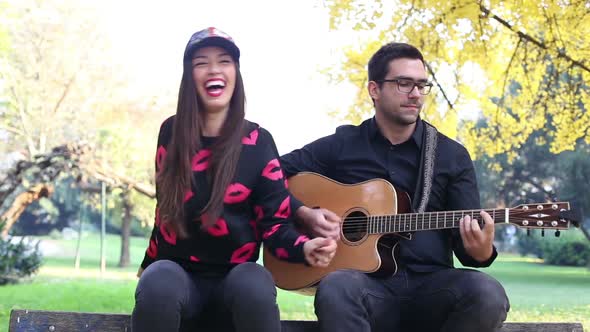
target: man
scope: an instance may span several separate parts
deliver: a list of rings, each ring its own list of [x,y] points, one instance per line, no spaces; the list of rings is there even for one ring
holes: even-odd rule
[[[281,164],[288,177],[303,171],[316,172],[342,183],[352,184],[376,178],[383,178],[410,195],[414,212],[480,209],[478,189],[472,161],[466,149],[458,143],[439,133],[419,117],[425,98],[433,85],[429,83],[422,53],[411,45],[400,43],[386,44],[372,56],[368,66],[368,92],[373,101],[376,115],[357,126],[342,126],[332,135],[320,139],[281,157]],[[487,267],[495,260],[497,253],[493,245],[494,225],[490,216],[482,210],[483,228],[468,216],[461,220],[459,229],[414,232],[411,240],[400,240],[397,258],[399,268],[397,274],[379,277],[352,270],[340,270],[329,274],[318,284],[315,302],[315,308],[322,331],[421,331],[484,332],[497,330],[505,319],[510,305],[503,288],[495,279],[474,269],[458,269],[453,267],[453,251],[463,265],[473,267]],[[329,211],[294,205],[299,217],[314,235],[340,237],[339,217]]]

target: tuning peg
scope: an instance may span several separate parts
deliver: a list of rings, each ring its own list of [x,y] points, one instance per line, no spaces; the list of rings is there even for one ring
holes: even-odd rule
[[[543,228],[541,231],[541,235],[543,238],[545,234],[545,230]]]
[[[555,232],[555,237],[560,237],[560,232],[561,231],[557,230]]]

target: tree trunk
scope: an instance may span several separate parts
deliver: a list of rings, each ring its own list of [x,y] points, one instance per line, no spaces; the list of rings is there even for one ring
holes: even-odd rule
[[[131,232],[132,212],[132,205],[129,198],[130,193],[129,191],[125,191],[122,196],[123,200],[123,204],[124,214],[122,221],[121,234],[121,250],[120,261],[118,265],[120,267],[128,267],[130,264],[130,236]]]
[[[1,235],[5,237],[16,222],[20,216],[31,203],[43,197],[49,197],[53,191],[53,187],[47,184],[38,184],[17,195],[12,204],[5,213],[0,216],[0,220],[4,220],[6,223]]]

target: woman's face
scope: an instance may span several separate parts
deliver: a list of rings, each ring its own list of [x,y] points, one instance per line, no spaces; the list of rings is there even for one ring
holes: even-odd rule
[[[211,46],[201,48],[195,51],[192,58],[192,74],[196,87],[196,91],[206,111],[211,113],[226,112],[229,108],[230,101],[234,91],[236,79],[236,65],[233,59],[225,49]]]

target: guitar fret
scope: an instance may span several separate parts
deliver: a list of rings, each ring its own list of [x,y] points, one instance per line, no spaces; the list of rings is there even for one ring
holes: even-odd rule
[[[454,223],[455,217],[455,211],[453,211],[452,214],[452,220]],[[446,228],[447,224],[446,225],[447,221],[447,219],[445,216],[444,228]]]
[[[436,228],[438,228],[438,222],[439,214],[437,211],[436,216]]]
[[[406,231],[406,214],[402,215],[404,216],[404,222],[403,223],[404,227],[404,231]]]

